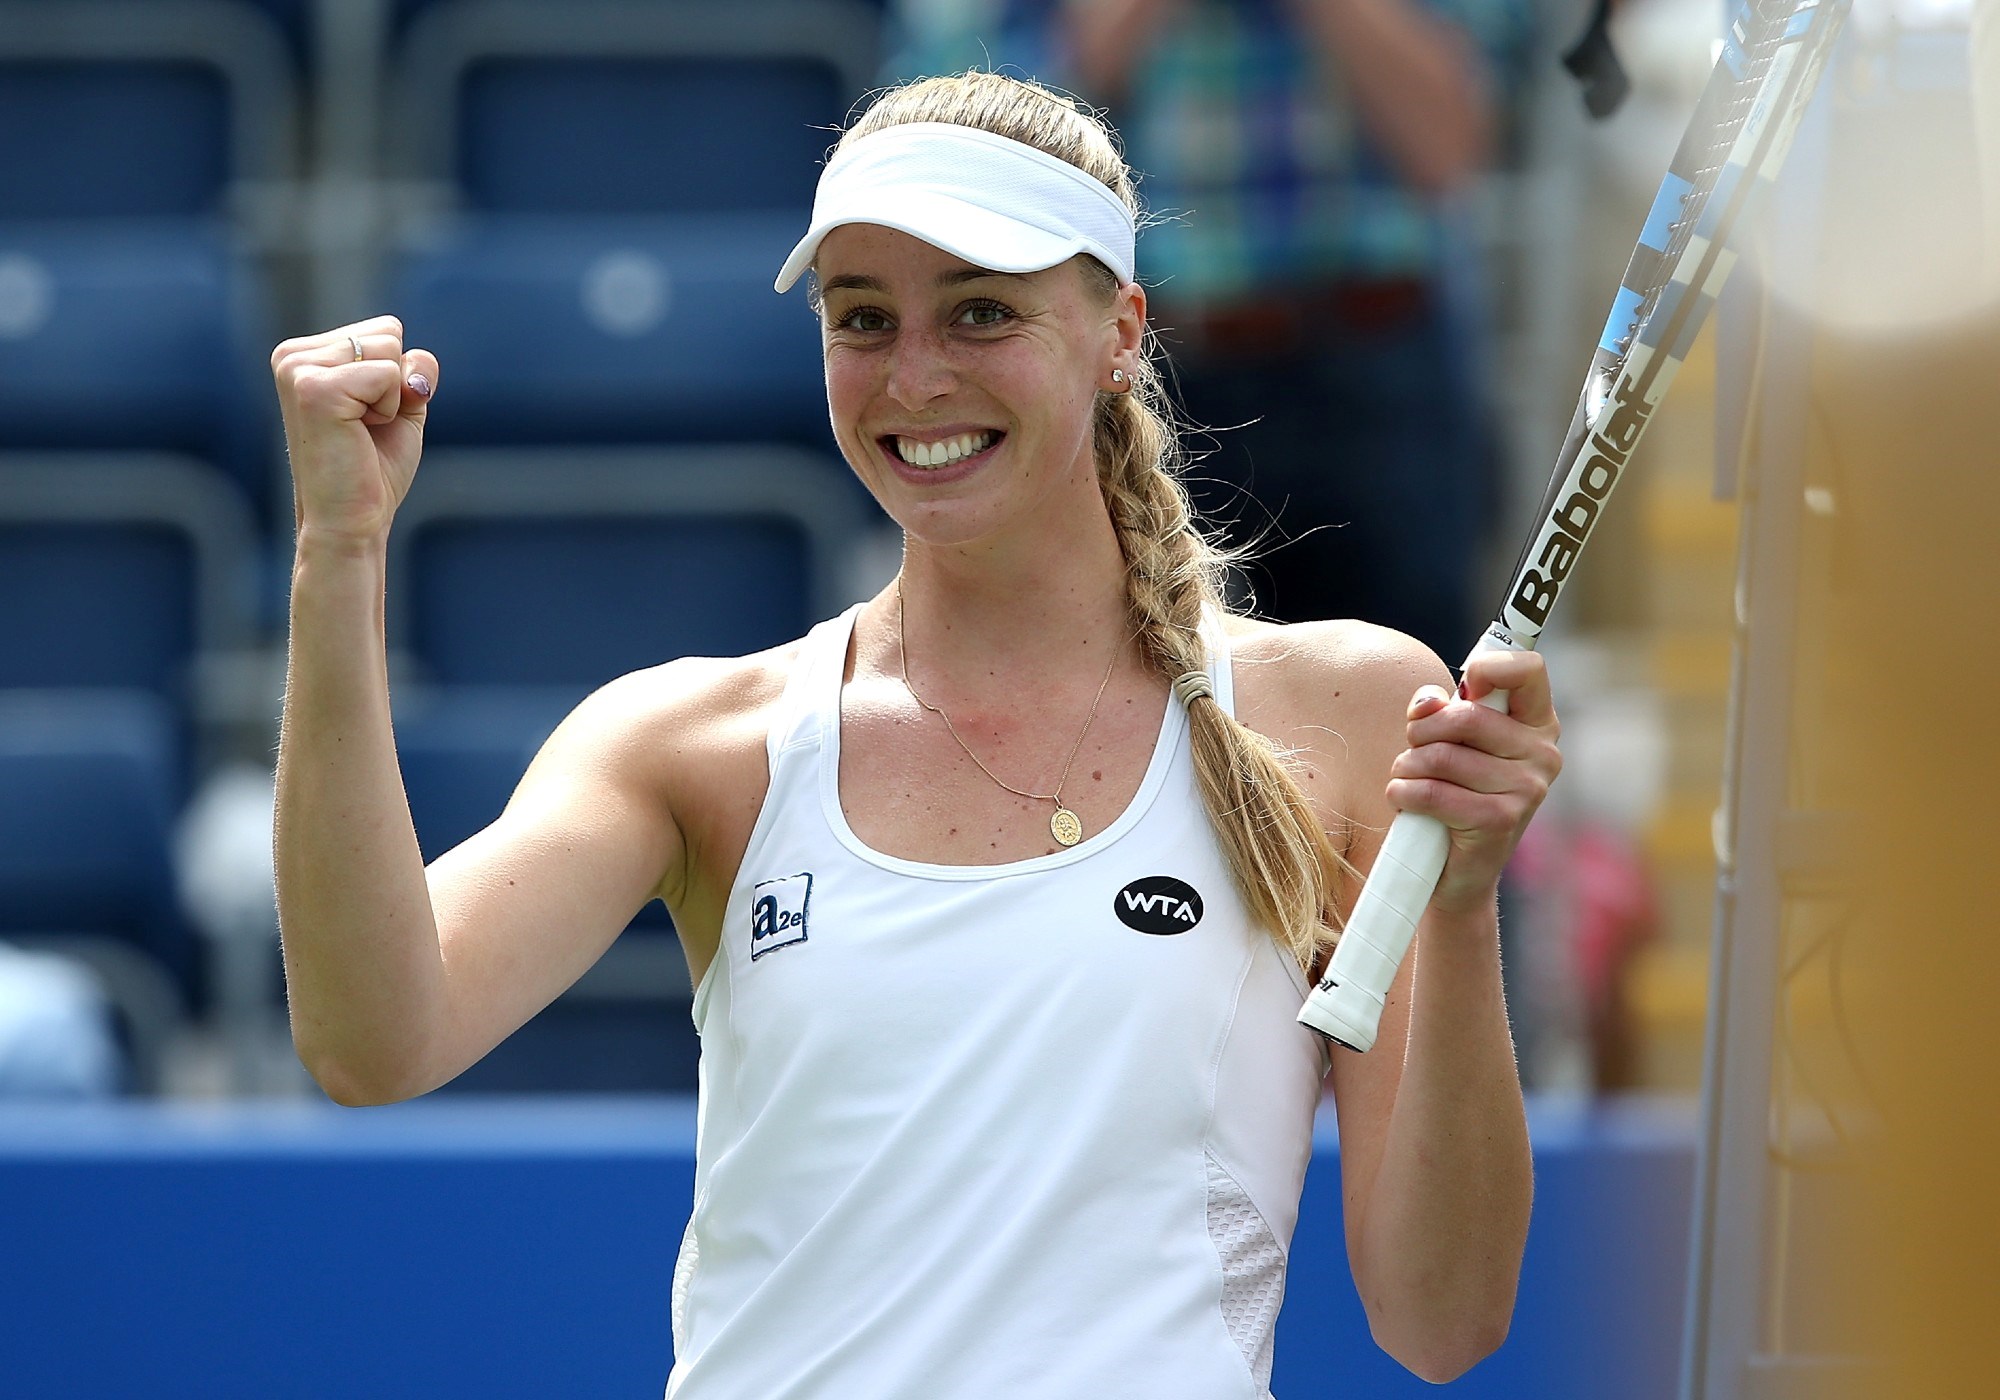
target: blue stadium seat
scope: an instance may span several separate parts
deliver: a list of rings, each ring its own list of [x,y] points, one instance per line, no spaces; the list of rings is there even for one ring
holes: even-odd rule
[[[77,521],[28,525],[0,524],[0,593],[12,600],[0,618],[0,685],[142,686],[171,701],[184,697],[195,650],[194,561],[187,538],[164,522]]]
[[[490,686],[396,686],[394,716],[397,753],[420,847],[427,863],[486,827],[500,814],[536,751],[578,699],[570,688]]]
[[[686,655],[738,655],[783,643],[843,604],[849,545],[860,527],[854,498],[808,453],[768,448],[437,451],[428,456],[390,538],[388,627],[398,670],[413,678],[396,686],[398,752],[422,851],[431,860],[496,819],[545,735],[590,691],[622,674]],[[667,929],[665,911],[656,902],[643,910],[634,928]]]
[[[0,455],[0,599],[0,688],[134,689],[149,692],[165,707],[176,736],[170,789],[177,804],[191,767],[190,738],[199,700],[194,674],[200,655],[244,647],[252,637],[257,558],[251,523],[241,503],[208,472],[189,460],[137,454],[98,458],[87,454]]]
[[[318,54],[325,11],[329,9],[358,9],[383,0],[363,0],[359,6],[355,0],[240,0],[274,23],[300,74],[310,73]]]
[[[591,987],[606,986],[611,995],[581,990],[559,1000],[449,1086],[453,1092],[692,1092],[697,1049],[686,1007],[685,975],[666,908],[657,900],[647,903],[589,979]],[[427,863],[486,827],[500,815],[530,760],[577,698],[568,688],[461,685],[457,687],[396,686],[395,727],[399,764],[421,850]],[[628,975],[635,964],[648,975],[638,978]],[[662,976],[662,964],[682,970]]]
[[[390,644],[413,659],[419,677],[434,684],[567,686],[575,698],[618,675],[685,655],[739,655],[790,640],[843,603],[848,550],[859,529],[859,511],[850,492],[811,454],[774,448],[440,451],[425,462],[391,536],[389,629]]]
[[[269,192],[289,188],[299,169],[294,61],[273,19],[242,0],[67,0],[59,4],[0,0],[0,448],[138,448],[184,452],[214,463],[240,482],[255,506],[268,511],[274,496],[276,419],[262,364],[271,343],[258,276],[239,250],[242,212],[271,207]]]
[[[0,61],[0,130],[12,138],[0,140],[0,218],[196,216],[214,212],[228,183],[228,96],[219,75],[192,66],[158,65],[127,73],[112,65],[46,61]]]
[[[809,544],[795,522],[779,517],[653,519],[620,514],[601,518],[486,520],[433,525],[415,551],[407,584],[413,599],[411,641],[436,673],[461,681],[515,680],[548,685],[607,678],[682,655],[734,655],[763,649],[802,634],[813,620],[808,606]]]
[[[427,864],[491,824],[501,814],[535,753],[580,697],[573,688],[488,685],[428,686],[396,686],[394,728],[399,765],[420,849]],[[641,910],[632,927],[637,930],[670,931],[673,924],[657,900]]]
[[[553,6],[510,0],[439,0],[411,20],[398,57],[394,169],[412,179],[451,182],[466,207],[483,212],[668,213],[763,210],[802,215],[810,202],[816,162],[831,142],[830,130],[873,80],[879,53],[880,12],[849,0],[736,0],[731,5],[586,1]]]
[[[68,935],[126,940],[154,957],[192,1000],[199,1000],[197,951],[178,904],[170,847],[176,810],[174,714],[160,697],[139,690],[0,691],[0,934]]]
[[[403,318],[410,341],[439,355],[443,381],[428,433],[432,443],[784,441],[830,450],[817,329],[799,299],[776,296],[770,282],[803,223],[802,216],[727,215],[660,219],[491,218],[466,222],[403,261],[386,302]]]
[[[281,180],[297,171],[293,68],[283,40],[269,17],[235,0],[71,0],[56,4],[0,0],[0,220],[222,215],[231,182]]]
[[[810,204],[817,163],[830,143],[826,126],[842,114],[853,96],[843,91],[836,70],[812,61],[703,58],[669,61],[608,57],[512,59],[484,62],[466,75],[456,180],[474,209],[529,212],[697,212],[762,209],[795,212]],[[655,140],[632,139],[639,132],[656,133]]]
[[[197,220],[109,220],[0,224],[0,449],[153,449],[183,453],[222,466],[261,515],[268,510],[281,457],[275,446],[276,419],[269,387],[265,318],[256,282],[216,226]]]
[[[808,213],[817,168],[839,120],[873,80],[879,47],[880,12],[853,0],[745,0],[725,6],[682,0],[586,0],[557,7],[510,0],[436,0],[410,17],[397,52],[387,166],[402,181],[441,193],[452,218],[417,220],[386,284],[415,342],[438,350],[449,386],[433,424],[437,443],[779,441],[828,448],[816,331],[797,303],[776,297],[769,283]]]

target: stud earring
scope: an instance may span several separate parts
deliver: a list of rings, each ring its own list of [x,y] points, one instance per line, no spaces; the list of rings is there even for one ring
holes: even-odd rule
[[[1127,377],[1122,369],[1114,368],[1111,372],[1112,383],[1121,385],[1125,383]]]

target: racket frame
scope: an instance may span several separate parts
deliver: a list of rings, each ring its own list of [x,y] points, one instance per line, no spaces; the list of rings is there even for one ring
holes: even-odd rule
[[[1502,605],[1466,660],[1486,651],[1533,651],[1586,543],[1735,261],[1727,239],[1758,186],[1776,177],[1847,10],[1848,0],[1814,0],[1768,21],[1776,34],[1759,37],[1757,54],[1746,49],[1744,17],[1757,1],[1747,0],[1733,25],[1674,160],[1677,167],[1695,150],[1694,139],[1714,133],[1729,113],[1716,111],[1748,93],[1750,104],[1693,212],[1686,207],[1696,183],[1670,170],[1652,207],[1596,351],[1532,534],[1522,550]],[[1300,1010],[1297,1020],[1337,1044],[1362,1052],[1373,1046],[1390,989],[1449,855],[1449,832],[1436,818],[1400,811],[1390,826],[1325,971]],[[1643,290],[1630,287],[1633,271],[1649,262],[1664,273]],[[1508,697],[1496,690],[1479,701],[1504,712]],[[1770,65],[1752,81],[1742,70],[1761,60]],[[1647,234],[1665,229],[1666,245],[1649,246]],[[1677,275],[1693,256],[1689,277]]]

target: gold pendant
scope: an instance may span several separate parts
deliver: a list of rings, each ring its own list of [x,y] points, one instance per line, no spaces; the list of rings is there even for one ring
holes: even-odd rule
[[[1083,833],[1081,822],[1074,812],[1059,805],[1051,818],[1050,827],[1053,838],[1063,847],[1071,847],[1077,844],[1082,837]]]

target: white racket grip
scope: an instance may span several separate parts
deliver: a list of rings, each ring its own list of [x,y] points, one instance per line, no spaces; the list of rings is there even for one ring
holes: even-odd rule
[[[1364,1052],[1374,1045],[1387,995],[1436,886],[1449,851],[1449,833],[1442,821],[1405,810],[1393,819],[1324,974],[1303,1005],[1296,1020],[1344,1047]],[[1488,633],[1472,652],[1526,649]],[[1494,690],[1479,698],[1480,705],[1506,712],[1509,692]]]
[[[1439,879],[1449,848],[1449,832],[1441,821],[1426,815],[1399,811],[1380,847],[1363,889],[1345,925],[1324,976],[1307,998],[1297,1020],[1337,1043],[1357,1051],[1367,1051],[1375,1041],[1385,999]]]

